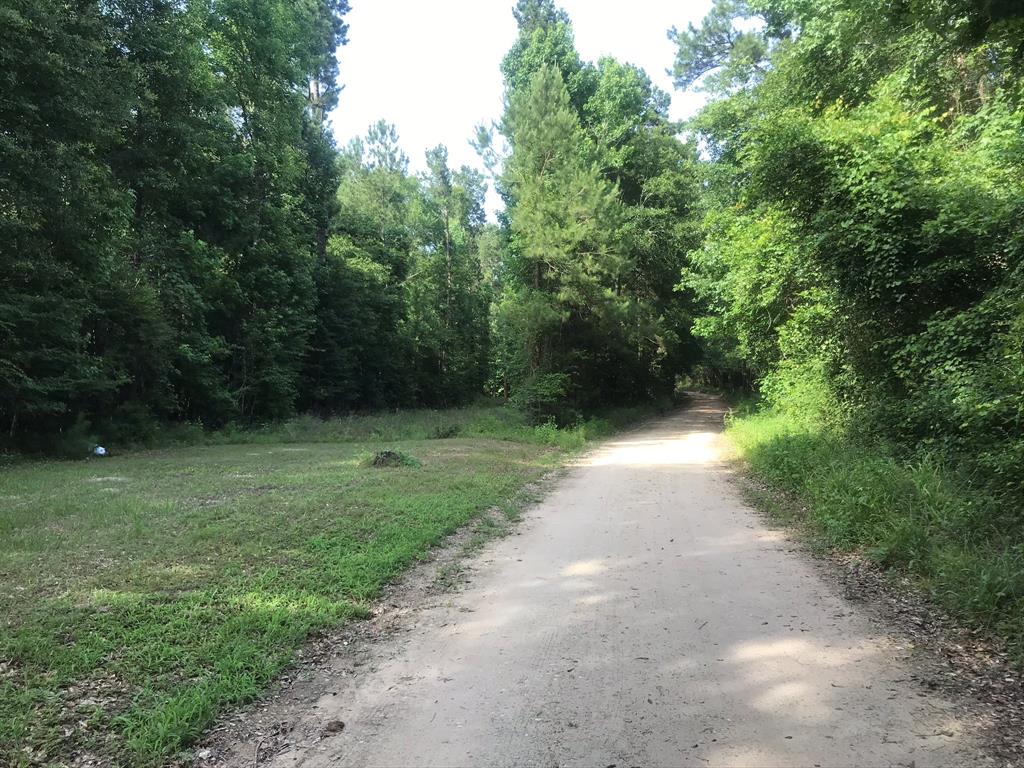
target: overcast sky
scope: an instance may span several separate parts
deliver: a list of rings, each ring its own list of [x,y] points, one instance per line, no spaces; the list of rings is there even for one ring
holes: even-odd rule
[[[340,80],[344,87],[332,121],[339,144],[366,133],[367,126],[381,118],[395,124],[413,171],[424,169],[423,151],[443,142],[448,148],[451,166],[481,165],[468,142],[476,125],[497,119],[501,115],[503,87],[499,63],[516,38],[516,25],[511,10],[515,0],[351,0],[351,10],[347,15],[349,43],[339,50]],[[671,117],[678,119],[692,115],[701,103],[699,95],[675,92],[666,71],[672,64],[675,49],[667,37],[669,27],[700,21],[710,8],[711,0],[619,0],[561,0],[573,23],[577,47],[584,60],[594,61],[605,54],[644,68],[655,83],[672,95]],[[488,207],[493,210],[497,199],[491,194]]]

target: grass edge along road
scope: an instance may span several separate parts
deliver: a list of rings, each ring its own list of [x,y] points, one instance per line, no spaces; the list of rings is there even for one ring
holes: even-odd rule
[[[867,444],[815,420],[776,410],[740,408],[728,417],[726,433],[754,476],[796,503],[777,502],[759,493],[754,501],[764,512],[807,531],[816,543],[840,551],[859,552],[886,569],[905,574],[953,616],[1005,642],[1016,667],[1024,666],[1024,529],[1017,509],[992,495],[970,489],[947,462],[930,455],[902,457],[882,443]]]
[[[19,461],[0,469],[0,761],[11,766],[60,765],[87,756],[118,764],[158,765],[182,753],[221,712],[253,700],[276,678],[311,635],[364,615],[380,588],[456,530],[495,507],[508,507],[517,492],[586,444],[642,417],[643,410],[620,411],[569,429],[527,425],[508,407],[471,408],[382,414],[323,421],[303,419],[251,433],[213,433],[202,444],[128,453],[100,460],[65,462]],[[368,459],[386,447],[412,459],[395,467],[377,468]]]

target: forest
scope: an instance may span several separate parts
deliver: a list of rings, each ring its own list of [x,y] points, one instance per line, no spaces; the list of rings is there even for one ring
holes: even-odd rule
[[[1011,0],[930,0],[926,2],[719,0],[701,26],[671,32],[679,46],[673,72],[678,87],[703,83],[713,97],[688,128],[701,147],[700,246],[687,252],[679,285],[696,307],[691,332],[701,342],[703,379],[757,391],[758,405],[735,418],[729,432],[754,471],[773,488],[787,493],[827,546],[863,552],[881,564],[914,575],[935,600],[960,616],[1010,638],[1018,655],[1024,650],[1024,472],[1024,46],[1024,7]]]
[[[427,152],[425,173],[411,174],[395,126],[381,121],[348,146],[336,147],[327,119],[339,98],[337,50],[346,43],[345,0],[121,0],[101,3],[12,0],[3,15],[2,186],[0,301],[0,420],[7,450],[80,453],[94,441],[144,445],[175,425],[251,427],[306,413],[321,417],[386,408],[455,406],[486,396],[508,399],[533,422],[569,425],[606,407],[664,399],[684,383],[758,393],[763,407],[796,422],[886,443],[899,455],[953,469],[963,483],[999,499],[1024,499],[1024,234],[1023,13],[1013,0],[878,1],[718,0],[702,25],[668,31],[679,48],[672,70],[677,88],[705,90],[709,104],[685,126],[668,120],[668,98],[641,69],[610,59],[582,61],[568,16],[550,0],[520,0],[514,11],[520,35],[503,60],[506,114],[472,139],[490,172],[450,167],[443,145]],[[495,184],[505,205],[497,224],[487,222],[483,206],[487,184]]]
[[[394,126],[381,122],[349,146],[336,147],[326,119],[338,98],[336,49],[345,42],[344,2],[139,1],[72,4],[16,1],[4,16],[4,56],[3,241],[0,413],[6,442],[13,447],[78,449],[90,439],[139,444],[170,423],[258,425],[304,411],[322,416],[390,407],[456,405],[487,394],[510,397],[539,419],[571,420],[588,408],[668,391],[694,355],[687,305],[674,291],[685,252],[696,246],[696,154],[666,117],[668,100],[640,70],[611,60],[584,64],[574,49],[570,21],[549,3],[522,3],[520,40],[504,61],[509,109],[501,125],[513,153],[495,173],[508,210],[500,226],[487,224],[482,206],[486,179],[477,170],[450,168],[443,145],[428,152],[428,173],[411,175]],[[480,151],[499,163],[485,130]]]
[[[1024,498],[1024,383],[1022,11],[1012,0],[877,1],[718,0],[703,24],[669,32],[679,49],[671,70],[678,89],[703,89],[709,104],[685,126],[668,120],[668,98],[641,69],[610,59],[581,61],[569,17],[550,0],[521,0],[514,10],[520,36],[503,60],[506,114],[473,138],[490,174],[449,166],[445,146],[428,151],[425,174],[411,174],[395,127],[382,121],[349,146],[337,147],[327,121],[339,98],[337,50],[344,61],[346,0],[121,0],[101,3],[12,0],[3,15],[2,186],[0,305],[0,423],[6,448],[80,453],[93,441],[143,445],[176,424],[246,427],[307,413],[321,417],[386,408],[459,406],[486,395],[508,399],[535,423],[571,424],[603,408],[665,398],[683,383],[757,392],[766,408],[874,439],[942,465],[999,497]],[[495,184],[505,205],[497,224],[488,223],[483,208],[487,184]]]

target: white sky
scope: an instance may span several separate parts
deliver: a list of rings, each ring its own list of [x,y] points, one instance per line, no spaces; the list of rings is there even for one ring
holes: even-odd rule
[[[339,50],[340,80],[344,87],[332,120],[339,145],[365,133],[369,125],[382,118],[396,125],[402,146],[414,171],[424,169],[424,151],[442,142],[448,147],[451,166],[482,166],[469,143],[476,124],[489,123],[501,115],[503,92],[500,62],[516,38],[516,24],[511,12],[515,0],[350,0],[348,43]],[[584,60],[594,61],[604,54],[644,68],[655,84],[672,95],[671,117],[679,119],[692,115],[704,100],[701,94],[675,92],[666,71],[674,60],[674,47],[667,37],[668,28],[699,22],[710,9],[711,0],[631,0],[625,3],[608,0],[560,0],[573,22],[577,48]],[[499,203],[490,189],[487,209],[493,211]]]

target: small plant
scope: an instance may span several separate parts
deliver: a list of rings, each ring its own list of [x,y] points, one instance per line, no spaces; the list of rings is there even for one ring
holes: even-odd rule
[[[414,457],[404,452],[396,450],[386,449],[375,453],[364,461],[365,466],[381,468],[388,467],[417,467],[421,466],[421,462]]]

